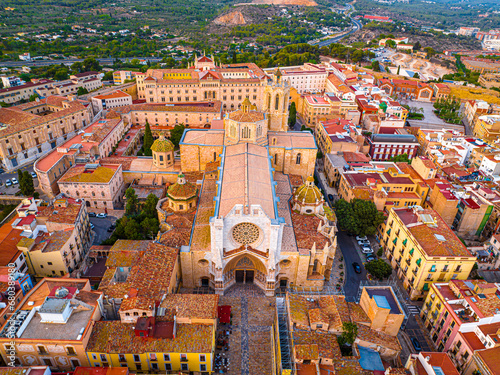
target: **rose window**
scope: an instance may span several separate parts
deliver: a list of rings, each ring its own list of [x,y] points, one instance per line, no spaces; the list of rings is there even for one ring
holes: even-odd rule
[[[260,235],[260,230],[258,226],[254,224],[250,223],[240,223],[233,227],[232,232],[232,236],[234,240],[240,244],[247,245],[255,243],[259,239]]]

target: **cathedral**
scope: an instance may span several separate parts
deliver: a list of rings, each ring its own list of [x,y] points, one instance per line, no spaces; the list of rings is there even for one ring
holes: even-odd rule
[[[239,108],[225,115],[222,129],[186,129],[180,142],[181,173],[176,184],[169,186],[166,198],[160,202],[158,208],[161,228],[160,241],[171,244],[172,238],[181,236],[182,224],[177,223],[191,222],[188,245],[181,246],[180,259],[183,286],[187,288],[206,286],[221,294],[235,283],[254,284],[268,295],[273,295],[278,287],[300,286],[321,288],[329,278],[336,247],[336,221],[334,213],[326,204],[313,179],[317,150],[313,135],[309,132],[287,131],[288,111],[290,88],[287,82],[283,82],[278,71],[272,80],[267,80],[264,89],[264,100],[254,103],[247,97],[240,103]],[[189,174],[198,175],[201,179],[190,182],[184,177]],[[156,144],[155,148],[163,150],[171,148]],[[170,142],[164,139],[156,142]]]

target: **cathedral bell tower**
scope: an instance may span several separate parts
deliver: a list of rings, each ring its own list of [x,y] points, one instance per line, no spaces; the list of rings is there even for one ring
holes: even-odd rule
[[[273,76],[272,80],[269,79],[264,91],[264,107],[262,108],[263,112],[267,113],[268,123],[268,129],[272,131],[287,131],[288,127],[288,112],[290,92],[290,86],[288,81],[283,80],[280,69],[278,68]]]

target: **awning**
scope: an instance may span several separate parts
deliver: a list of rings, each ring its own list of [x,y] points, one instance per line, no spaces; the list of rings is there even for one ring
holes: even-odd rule
[[[230,323],[231,321],[231,306],[227,305],[222,305],[224,306],[218,306],[218,313],[219,323]]]

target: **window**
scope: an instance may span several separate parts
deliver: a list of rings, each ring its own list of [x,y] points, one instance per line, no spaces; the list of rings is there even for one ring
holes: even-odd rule
[[[165,370],[167,371],[171,371],[172,369],[172,365],[170,363],[166,363],[165,366]]]
[[[187,362],[187,354],[181,354],[180,357],[181,362]]]
[[[200,354],[200,362],[206,362],[206,356],[202,354],[201,356]]]
[[[121,354],[119,354],[119,362],[126,362],[126,358],[125,355]]]
[[[142,370],[142,364],[140,363],[135,363],[136,369],[136,370],[140,370],[138,371]]]
[[[140,356],[136,354],[133,355],[134,361],[135,362],[140,362]]]
[[[38,347],[37,345],[38,353],[44,355],[42,354],[47,354],[47,352],[44,346],[39,345]]]
[[[100,354],[101,363],[102,362],[107,362],[107,358],[105,354]]]
[[[67,350],[67,354],[70,355],[76,355],[76,352],[74,348],[72,347],[67,347],[66,350]]]
[[[164,354],[164,361],[169,362],[170,362],[170,355],[168,354]]]
[[[200,371],[205,371],[207,370],[207,366],[204,364],[200,364]]]
[[[296,164],[300,164],[301,162],[301,153],[298,153],[296,157]]]
[[[186,363],[181,363],[181,371],[189,371],[188,364]]]
[[[153,370],[158,370],[159,368],[157,363],[151,363],[151,366]]]

